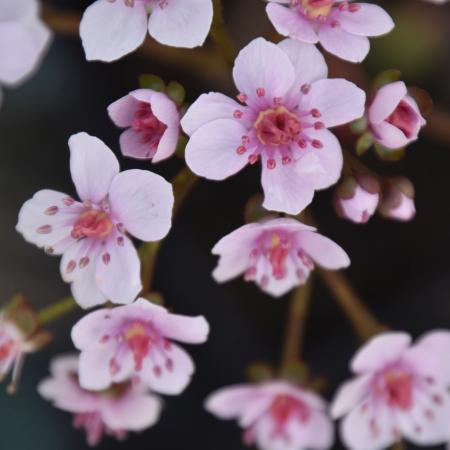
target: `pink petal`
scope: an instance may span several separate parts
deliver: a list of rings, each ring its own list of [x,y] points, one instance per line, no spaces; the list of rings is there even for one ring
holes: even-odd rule
[[[340,12],[337,18],[342,29],[352,34],[363,36],[379,36],[388,33],[393,29],[395,25],[392,19],[386,11],[377,5],[362,3],[356,3],[358,9],[352,12],[347,8]]]
[[[370,49],[370,44],[368,38],[362,36],[358,36],[348,33],[339,27],[333,28],[330,26],[322,26],[319,30],[319,38],[322,45],[327,51],[347,61],[358,63],[363,61],[367,55]]]
[[[247,156],[238,154],[236,150],[242,145],[242,136],[246,135],[247,131],[245,127],[236,120],[220,119],[209,123],[199,128],[191,137],[187,145],[185,155],[187,164],[192,171],[198,175],[213,180],[222,180],[236,173],[246,166],[248,161]]]
[[[79,196],[84,201],[99,202],[107,196],[110,185],[113,179],[119,172],[119,163],[111,150],[98,138],[91,136],[84,132],[70,136],[69,145],[71,154],[70,163],[71,175]]]
[[[123,128],[130,127],[132,123],[134,116],[139,104],[139,102],[131,93],[117,100],[108,106],[107,110],[110,117],[114,124],[119,127]]]
[[[2,7],[0,10],[0,21],[13,21],[21,18],[29,13],[37,14],[38,8],[38,4],[36,0],[2,0]]]
[[[168,313],[159,320],[157,318],[155,321],[161,333],[168,339],[185,343],[198,344],[206,341],[209,333],[209,325],[204,316],[192,317]]]
[[[377,91],[376,95],[369,108],[369,119],[372,124],[379,124],[391,115],[397,107],[402,99],[407,95],[407,89],[405,83],[401,81],[385,84],[384,86]]]
[[[120,148],[123,156],[132,158],[145,160],[153,158],[156,153],[154,149],[152,149],[148,142],[144,142],[142,134],[137,132],[131,128],[129,128],[122,133],[120,137]]]
[[[266,11],[269,18],[278,33],[284,36],[302,41],[302,42],[314,44],[318,42],[318,37],[311,22],[303,18],[303,17],[299,12],[276,3],[269,3],[266,7]]]
[[[202,126],[217,119],[232,119],[235,111],[243,109],[240,104],[228,97],[220,93],[210,92],[210,93],[201,95],[190,107],[185,114],[181,121],[181,124],[184,132],[190,136],[198,129]]]
[[[73,296],[79,305],[84,309],[89,308],[106,303],[108,299],[99,288],[95,274],[94,267],[95,266],[91,265],[82,270],[79,276],[71,283],[71,291]]]
[[[134,169],[122,172],[113,179],[110,189],[109,198],[112,212],[115,218],[123,224],[126,230],[134,236],[144,241],[154,241],[159,240],[166,236],[171,226],[171,218],[174,199],[171,184],[158,175],[148,171]]]
[[[161,6],[155,4],[150,17],[148,30],[151,36],[162,44],[177,47],[191,48],[203,45],[211,26],[213,14],[212,0],[172,0],[167,5]]]
[[[277,279],[272,276],[269,277],[268,282],[264,281],[264,283],[258,274],[264,273],[264,270],[267,266],[267,261],[260,257],[256,266],[257,272],[256,276],[257,280],[256,281],[260,288],[265,292],[276,298],[279,298],[287,293],[297,286],[301,284],[300,280],[297,274],[297,266],[293,263],[291,259],[287,260],[285,266],[286,272],[282,279]]]
[[[100,256],[97,260],[95,271],[95,277],[98,287],[103,294],[113,303],[128,304],[134,301],[136,297],[142,288],[140,272],[141,264],[136,250],[130,239],[117,233],[110,236],[106,245],[102,248],[102,252]],[[105,259],[106,254],[110,256]]]
[[[349,413],[352,409],[357,408],[370,393],[370,383],[372,380],[372,375],[367,375],[354,378],[342,384],[335,395],[331,407],[331,415],[334,419],[338,419]]]
[[[297,241],[299,246],[318,264],[323,267],[330,270],[337,270],[350,266],[350,259],[343,249],[331,240],[315,232],[301,231],[298,235]]]
[[[80,33],[87,60],[99,60],[107,62],[112,62],[133,51],[143,43],[147,30],[147,15],[144,3],[140,2],[136,2],[133,7],[129,7],[122,1],[97,0],[87,8],[83,15],[80,25]]]
[[[233,77],[236,85],[240,92],[246,95],[248,99],[247,102],[251,105],[264,105],[268,103],[272,104],[273,98],[280,97],[282,99],[292,86],[295,78],[294,69],[287,55],[276,45],[262,38],[257,38],[251,42],[241,50],[235,62],[233,70]],[[263,88],[265,96],[259,97],[256,92]]]
[[[172,156],[176,151],[180,134],[180,129],[178,124],[176,127],[171,127],[167,128],[165,132],[161,138],[156,152],[152,159],[153,163],[157,163],[166,159]]]
[[[400,129],[391,124],[387,122],[381,122],[380,124],[372,125],[373,136],[376,141],[385,147],[389,149],[398,149],[403,147],[407,145],[410,141]]]
[[[314,231],[317,229],[311,226],[306,225],[298,220],[288,217],[281,217],[273,219],[265,220],[258,222],[262,230],[269,230],[275,228],[281,228],[285,230],[290,232],[309,231]]]
[[[170,395],[178,395],[187,387],[194,372],[194,364],[190,356],[182,349],[172,343],[170,350],[166,350],[164,357],[155,352],[150,359],[148,356],[144,361],[141,375],[145,383],[155,392]],[[167,357],[171,362],[171,369],[166,369],[167,361]]]
[[[106,389],[110,386],[112,382],[111,378],[110,363],[111,358],[113,357],[116,346],[114,342],[103,344],[94,344],[80,354],[79,361],[79,381],[81,386],[85,389],[94,391],[98,391]]]
[[[375,371],[384,367],[388,364],[399,359],[411,343],[411,338],[408,334],[400,332],[387,332],[376,336],[367,342],[357,353],[351,361],[351,368],[356,373],[365,373]]]
[[[356,86],[355,84],[343,79],[324,79],[316,81],[312,84],[310,92],[303,97],[301,108],[308,111],[317,108],[320,112],[320,122],[324,123],[327,128],[347,123],[357,119],[363,116],[366,97],[364,91]]]

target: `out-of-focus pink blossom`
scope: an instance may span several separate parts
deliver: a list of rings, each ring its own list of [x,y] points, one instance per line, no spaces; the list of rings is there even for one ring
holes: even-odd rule
[[[394,24],[390,16],[380,7],[372,4],[351,2],[342,0],[269,0],[266,10],[270,20],[278,32],[283,35],[307,43],[315,44],[319,42],[329,52],[343,59],[353,62],[361,62],[368,54],[370,47],[369,37],[378,36],[388,33],[393,29]]]
[[[50,368],[51,376],[40,383],[38,387],[39,393],[46,399],[52,402],[55,407],[73,414],[73,427],[85,430],[88,444],[93,447],[100,442],[104,435],[108,435],[120,440],[125,439],[130,431],[139,432],[154,425],[159,419],[162,403],[158,397],[151,394],[147,388],[142,385],[128,381],[115,385],[104,391],[94,392],[83,389],[78,382],[78,355],[60,355],[53,360]]]
[[[341,425],[341,435],[345,445],[352,450],[380,450],[389,446],[403,437],[418,445],[434,445],[446,442],[448,438],[448,423],[450,415],[450,396],[448,388],[450,380],[450,361],[448,357],[450,346],[450,333],[445,331],[435,331],[424,336],[415,345],[411,345],[411,338],[407,333],[395,332],[385,333],[373,338],[357,352],[351,363],[351,369],[357,376],[341,386],[332,404],[331,411],[334,418],[343,418]]]
[[[8,86],[14,86],[22,82],[33,73],[39,64],[47,48],[51,38],[51,34],[48,28],[41,20],[39,16],[39,4],[37,0],[2,0],[0,8],[0,84]],[[0,90],[0,104],[2,95]]]
[[[48,254],[62,255],[61,272],[64,281],[71,283],[73,296],[84,309],[110,300],[115,303],[132,303],[141,289],[140,260],[128,233],[144,241],[155,241],[163,238],[169,231],[171,224],[171,213],[174,199],[171,185],[160,176],[144,170],[129,170],[119,173],[119,164],[113,153],[102,141],[85,133],[80,133],[70,137],[69,146],[71,151],[70,164],[72,178],[82,203],[65,194],[51,190],[41,190],[23,205],[19,215],[17,229],[27,241],[44,248]]]
[[[84,388],[97,390],[106,389],[113,383],[118,383],[131,377],[138,377],[154,391],[173,395],[178,394],[186,388],[194,371],[194,364],[189,355],[171,340],[194,344],[205,343],[210,328],[204,317],[190,317],[172,314],[162,307],[155,305],[144,299],[139,299],[133,304],[112,309],[103,309],[90,313],[79,321],[72,329],[72,338],[75,346],[81,351],[80,362],[80,383]]]
[[[327,269],[334,270],[346,267],[350,264],[349,257],[342,248],[329,239],[317,233],[316,229],[291,218],[280,218],[244,225],[221,239],[212,250],[213,254],[221,255],[219,261],[213,273],[214,278],[219,282],[224,282],[243,274],[247,281],[253,281],[259,285],[261,289],[275,297],[279,297],[298,285],[305,283],[311,271],[316,263]]]
[[[222,180],[238,172],[248,164],[255,164],[260,158],[262,165],[262,183],[265,195],[264,205],[265,209],[297,214],[312,201],[315,191],[329,187],[339,179],[342,167],[342,152],[338,140],[327,128],[346,123],[362,116],[366,94],[352,83],[342,79],[327,79],[327,67],[323,57],[315,46],[288,39],[276,45],[258,37],[242,50],[236,60],[233,73],[235,83],[240,92],[238,98],[241,104],[219,93],[203,94],[190,108],[182,120],[182,127],[190,137],[186,150],[186,162],[195,174],[214,180]]]
[[[176,149],[180,132],[180,116],[176,104],[166,94],[147,89],[139,89],[116,101],[108,107],[108,112],[112,120],[118,127],[127,128],[120,137],[120,146],[123,155],[138,159],[152,159],[155,163],[171,157]]]
[[[210,30],[213,14],[212,0],[97,0],[86,9],[80,24],[80,33],[87,60],[98,60],[109,62],[116,60],[133,51],[143,43],[147,32],[156,40],[161,43],[169,46],[190,48],[201,46],[204,42]]]
[[[414,186],[411,181],[403,177],[396,177],[386,181],[383,191],[383,199],[379,206],[378,211],[384,216],[391,219],[402,221],[409,221],[415,217],[416,212],[414,200],[415,191]]]
[[[222,388],[210,395],[205,402],[205,406],[208,411],[221,419],[236,419],[244,431],[244,442],[248,445],[255,445],[262,450],[288,450],[309,449],[324,450],[331,447],[334,440],[333,425],[325,410],[325,404],[319,396],[310,391],[285,381],[270,381],[259,384],[243,384]]]
[[[394,149],[403,147],[416,140],[417,140],[420,129],[426,124],[414,99],[408,95],[406,86],[404,82],[398,81],[384,86],[379,89],[376,94],[368,109],[368,118],[370,130],[375,141],[387,148]]]
[[[369,175],[364,175],[357,177],[348,177],[342,181],[335,191],[334,202],[335,209],[340,216],[349,220],[355,223],[366,223],[375,212],[378,206],[380,198],[380,185],[376,178]]]

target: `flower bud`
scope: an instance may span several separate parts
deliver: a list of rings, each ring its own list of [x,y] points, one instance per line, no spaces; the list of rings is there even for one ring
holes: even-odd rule
[[[380,186],[377,178],[368,174],[364,174],[356,177],[352,176],[345,178],[335,191],[334,204],[336,211],[340,216],[349,220],[355,223],[366,223],[377,209],[380,197]]]
[[[414,187],[411,181],[403,177],[397,177],[387,181],[383,189],[384,198],[378,209],[379,213],[388,218],[401,221],[410,221],[415,215],[416,211],[414,201]]]

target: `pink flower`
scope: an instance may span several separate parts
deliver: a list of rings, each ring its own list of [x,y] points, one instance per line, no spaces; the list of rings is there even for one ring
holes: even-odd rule
[[[344,179],[335,192],[334,205],[337,212],[340,216],[349,220],[355,223],[367,223],[370,218],[375,212],[378,206],[380,198],[380,186],[377,179],[370,175],[364,175],[357,178],[352,176]]]
[[[341,386],[332,404],[331,411],[334,418],[344,417],[341,426],[341,436],[346,446],[353,450],[378,450],[389,446],[403,437],[418,445],[433,445],[445,442],[448,438],[448,422],[450,415],[450,397],[448,389],[450,381],[450,366],[448,356],[450,345],[450,333],[445,331],[436,331],[427,334],[411,347],[411,337],[405,333],[395,332],[385,333],[373,338],[357,352],[351,363],[351,369],[357,376]]]
[[[41,396],[52,402],[55,407],[74,414],[73,422],[74,428],[81,428],[86,431],[88,445],[93,446],[98,444],[104,435],[109,435],[121,440],[126,439],[128,431],[139,432],[154,425],[159,419],[162,403],[158,397],[151,394],[145,386],[127,381],[113,386],[107,390],[99,392],[87,391],[80,386],[78,380],[78,357],[74,355],[63,355],[55,358],[50,365],[51,377],[44,380],[39,384],[38,389]]]
[[[61,272],[64,281],[72,283],[72,292],[79,305],[85,308],[104,303],[109,300],[115,303],[131,303],[141,290],[140,263],[137,252],[128,234],[144,241],[155,241],[163,238],[169,231],[171,224],[171,213],[174,200],[171,185],[158,175],[142,170],[129,170],[119,173],[119,164],[113,153],[102,141],[85,133],[80,133],[70,137],[69,144],[71,153],[70,164],[72,178],[82,202],[76,201],[67,195],[53,190],[41,190],[24,204],[19,214],[17,229],[27,241],[44,248],[49,254],[62,255]]]
[[[408,95],[406,86],[403,82],[399,81],[384,86],[379,89],[376,94],[368,109],[368,115],[369,125],[375,141],[387,148],[394,149],[403,147],[416,140],[417,140],[420,129],[426,124],[414,99]]]
[[[350,264],[349,258],[343,249],[329,239],[317,233],[316,229],[291,218],[280,218],[244,225],[223,238],[213,248],[212,253],[220,256],[219,262],[213,273],[214,278],[219,282],[224,282],[245,273],[245,280],[256,282],[262,290],[276,297],[280,297],[296,286],[305,283],[316,263],[325,268],[335,270],[346,267]]]
[[[394,24],[390,16],[380,7],[372,4],[362,3],[355,3],[344,0],[269,0],[266,10],[269,18],[280,35],[293,38],[306,43],[315,44],[319,42],[329,52],[343,59],[353,62],[361,62],[368,54],[370,47],[370,43],[367,37],[378,36],[388,33],[393,29]]]
[[[187,386],[194,371],[193,361],[185,351],[170,341],[173,340],[194,344],[205,343],[210,328],[204,317],[190,317],[172,314],[162,307],[155,305],[144,299],[139,299],[133,304],[112,309],[103,309],[90,313],[79,321],[72,329],[72,339],[76,347],[81,351],[80,362],[80,383],[85,389],[99,390],[106,389],[113,383],[119,383],[133,376],[138,377],[154,391],[173,395],[181,393]]]
[[[87,59],[109,62],[116,60],[133,51],[142,44],[148,31],[151,36],[159,42],[169,46],[190,48],[201,46],[204,42],[211,26],[213,14],[212,0],[98,0],[86,9],[80,24],[80,33]]]
[[[388,218],[404,222],[412,220],[415,216],[416,212],[414,200],[415,191],[414,186],[411,181],[403,177],[396,177],[386,181],[384,188],[384,197],[377,210],[384,216]]]
[[[310,449],[320,450],[330,448],[334,440],[333,425],[326,413],[324,401],[314,393],[286,381],[271,381],[260,384],[242,384],[223,388],[210,395],[205,402],[205,406],[208,411],[221,419],[236,419],[244,431],[244,442],[249,446],[255,444],[262,450],[287,450]]]
[[[148,89],[139,89],[116,101],[108,107],[108,113],[115,124],[122,128],[127,128],[120,137],[120,146],[123,155],[138,159],[152,159],[155,163],[171,157],[176,149],[180,132],[180,117],[176,104],[165,94]]]
[[[248,164],[255,164],[260,158],[262,163],[262,183],[265,194],[264,208],[296,215],[313,200],[314,190],[327,188],[339,179],[342,167],[342,152],[338,140],[327,128],[349,122],[362,116],[365,97],[364,92],[348,81],[340,79],[326,79],[327,67],[322,55],[315,47],[292,40],[286,40],[276,45],[259,37],[242,50],[236,60],[233,73],[235,82],[241,93],[237,96],[242,105],[219,93],[203,94],[190,108],[182,120],[182,128],[191,137],[186,149],[186,162],[195,174],[214,180],[222,180],[236,173]]]
[[[51,34],[49,30],[39,18],[39,5],[37,0],[2,0],[0,10],[0,83],[9,86],[13,86],[23,82],[26,78],[32,74],[39,64],[50,42]],[[0,90],[0,104],[2,95]]]

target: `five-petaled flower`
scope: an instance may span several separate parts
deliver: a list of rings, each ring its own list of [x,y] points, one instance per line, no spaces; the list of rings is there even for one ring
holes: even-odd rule
[[[403,437],[418,445],[434,445],[448,441],[448,422],[450,415],[450,395],[448,389],[450,381],[450,363],[448,357],[450,345],[450,333],[445,331],[435,331],[427,334],[411,347],[411,338],[407,333],[395,332],[384,333],[373,338],[356,354],[351,363],[352,371],[357,375],[354,379],[343,384],[337,393],[332,405],[331,411],[334,418],[344,417],[341,426],[341,436],[346,446],[353,450],[378,450],[388,447]]]
[[[416,140],[417,140],[420,129],[427,123],[423,118],[416,102],[408,93],[405,83],[401,81],[397,81],[383,86],[376,93],[368,108],[367,115],[370,130],[375,141],[387,148],[392,149],[397,149],[403,147]]]
[[[327,67],[323,57],[314,46],[287,39],[277,46],[259,37],[242,50],[236,60],[233,73],[235,82],[240,92],[238,96],[241,104],[219,93],[203,94],[190,108],[182,120],[182,127],[190,137],[186,150],[186,162],[195,174],[214,180],[222,180],[236,173],[248,164],[255,164],[260,158],[262,163],[262,183],[265,194],[264,208],[294,214],[298,213],[312,201],[315,190],[326,188],[335,183],[340,177],[343,162],[340,144],[336,138],[327,128],[347,123],[362,116],[364,111],[365,93],[352,83],[342,79],[326,79]]]
[[[108,112],[112,120],[118,127],[127,128],[120,136],[120,147],[123,155],[138,159],[150,159],[154,162],[158,162],[168,158],[175,152],[180,132],[180,117],[176,103],[165,94],[148,89],[139,89],[116,101],[108,107]]]
[[[255,223],[251,223],[243,226],[221,239],[212,250],[213,254],[221,255],[218,264],[213,273],[214,278],[219,282],[224,282],[243,274],[247,281],[254,281],[266,292],[276,297],[281,296],[296,286],[305,283],[310,273],[314,268],[315,262],[326,269],[335,270],[346,267],[350,264],[349,257],[342,248],[329,239],[317,233],[316,229],[291,218],[279,218]]]
[[[49,30],[39,17],[39,5],[37,0],[2,0],[0,8],[0,83],[9,86],[14,86],[24,81],[38,66],[50,42],[51,34]],[[0,104],[1,102],[1,90],[0,92]]]
[[[236,419],[244,430],[244,442],[249,446],[255,444],[262,450],[286,450],[309,449],[324,450],[330,448],[334,442],[333,424],[326,412],[326,406],[323,400],[313,392],[286,381],[277,381],[273,380],[259,384],[243,384],[222,388],[210,395],[206,400],[205,407],[211,413],[222,419]]]
[[[102,141],[85,133],[80,133],[70,137],[69,146],[71,151],[70,164],[72,178],[82,203],[65,194],[51,190],[41,190],[23,205],[19,215],[17,230],[30,242],[45,248],[48,254],[62,255],[61,272],[63,279],[72,284],[72,293],[79,304],[85,308],[104,303],[109,300],[115,303],[131,303],[141,290],[140,263],[137,252],[128,233],[144,241],[154,241],[162,239],[168,232],[171,226],[171,215],[174,198],[171,185],[160,176],[145,170],[129,170],[119,173],[119,164],[113,153]]]
[[[368,37],[379,36],[390,32],[394,26],[392,19],[383,9],[376,5],[363,3],[355,3],[345,0],[266,0],[270,2],[266,8],[268,16],[275,28],[281,35],[293,38],[306,43],[314,44],[319,43],[329,52],[343,59],[353,62],[360,62],[365,59],[370,49],[370,43]]]
[[[142,44],[148,31],[151,36],[162,44],[178,47],[193,48],[203,44],[210,30],[213,14],[212,0],[97,0],[86,9],[80,24],[80,33],[87,59],[109,62],[116,60],[133,51]]]
[[[141,384],[134,383],[130,380],[115,385],[106,390],[94,392],[83,389],[78,382],[78,355],[61,355],[53,359],[50,368],[51,376],[40,383],[38,387],[39,393],[46,399],[52,402],[55,407],[74,414],[73,423],[74,427],[85,429],[88,445],[93,446],[98,444],[104,435],[109,435],[121,440],[125,439],[130,431],[139,432],[155,424],[158,420],[161,412],[162,402],[157,396],[151,394],[147,388]]]
[[[108,309],[103,309],[90,313],[79,321],[72,329],[72,338],[75,346],[81,351],[80,362],[80,383],[85,389],[99,390],[106,389],[113,383],[119,383],[133,376],[149,386],[153,391],[173,395],[179,394],[186,388],[194,371],[194,365],[189,355],[170,340],[194,344],[205,343],[209,330],[209,326],[204,317],[190,317],[172,314],[162,307],[155,305],[144,299],[138,299],[134,304]]]

